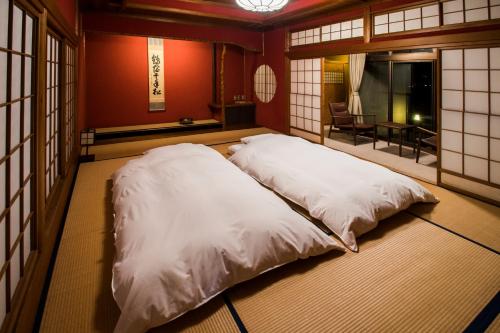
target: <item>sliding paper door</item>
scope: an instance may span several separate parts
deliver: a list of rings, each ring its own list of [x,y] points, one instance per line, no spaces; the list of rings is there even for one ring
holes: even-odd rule
[[[500,47],[492,48],[478,48],[443,50],[441,54],[441,75],[442,79],[441,106],[441,182],[500,202],[500,51]]]
[[[321,117],[321,94],[322,90],[321,86],[322,80],[322,58],[317,58],[313,59],[291,60],[291,67],[290,112],[290,133],[313,141],[320,142],[322,138]]]
[[[18,285],[24,275],[34,244],[34,203],[33,196],[35,192],[34,167],[34,137],[33,108],[35,104],[35,48],[33,42],[35,31],[34,19],[25,11],[10,0],[0,0],[0,269],[0,326],[9,310]]]

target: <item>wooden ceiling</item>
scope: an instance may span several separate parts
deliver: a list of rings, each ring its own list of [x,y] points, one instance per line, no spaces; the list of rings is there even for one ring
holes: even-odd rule
[[[353,7],[364,6],[370,0],[292,0],[280,11],[269,13],[258,13],[247,11],[239,7],[234,0],[79,0],[81,12],[104,12],[127,16],[181,23],[235,26],[259,30],[264,30],[270,27],[296,23],[306,18],[320,14]]]

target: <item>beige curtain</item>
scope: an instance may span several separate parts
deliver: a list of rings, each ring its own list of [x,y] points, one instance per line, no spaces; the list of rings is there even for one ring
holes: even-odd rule
[[[366,54],[362,53],[363,54],[349,54],[349,67],[351,91],[348,108],[350,113],[357,114],[362,114],[362,108],[361,101],[359,95],[359,91],[362,80],[364,69]]]

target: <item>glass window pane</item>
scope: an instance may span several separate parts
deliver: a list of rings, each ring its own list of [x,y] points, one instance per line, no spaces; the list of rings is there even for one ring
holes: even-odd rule
[[[22,50],[22,19],[23,13],[21,9],[14,5],[13,20],[12,42],[12,46],[13,50],[21,52]]]
[[[11,99],[14,100],[19,98],[20,97],[21,85],[21,56],[13,54],[12,57],[12,74]]]
[[[0,103],[2,103],[6,102],[7,81],[7,53],[5,52],[0,51]]]

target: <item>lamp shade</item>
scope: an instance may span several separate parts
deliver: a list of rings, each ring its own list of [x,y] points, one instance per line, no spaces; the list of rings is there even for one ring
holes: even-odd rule
[[[247,10],[259,12],[268,12],[278,10],[284,7],[288,2],[288,0],[236,0],[236,3],[241,7]]]

